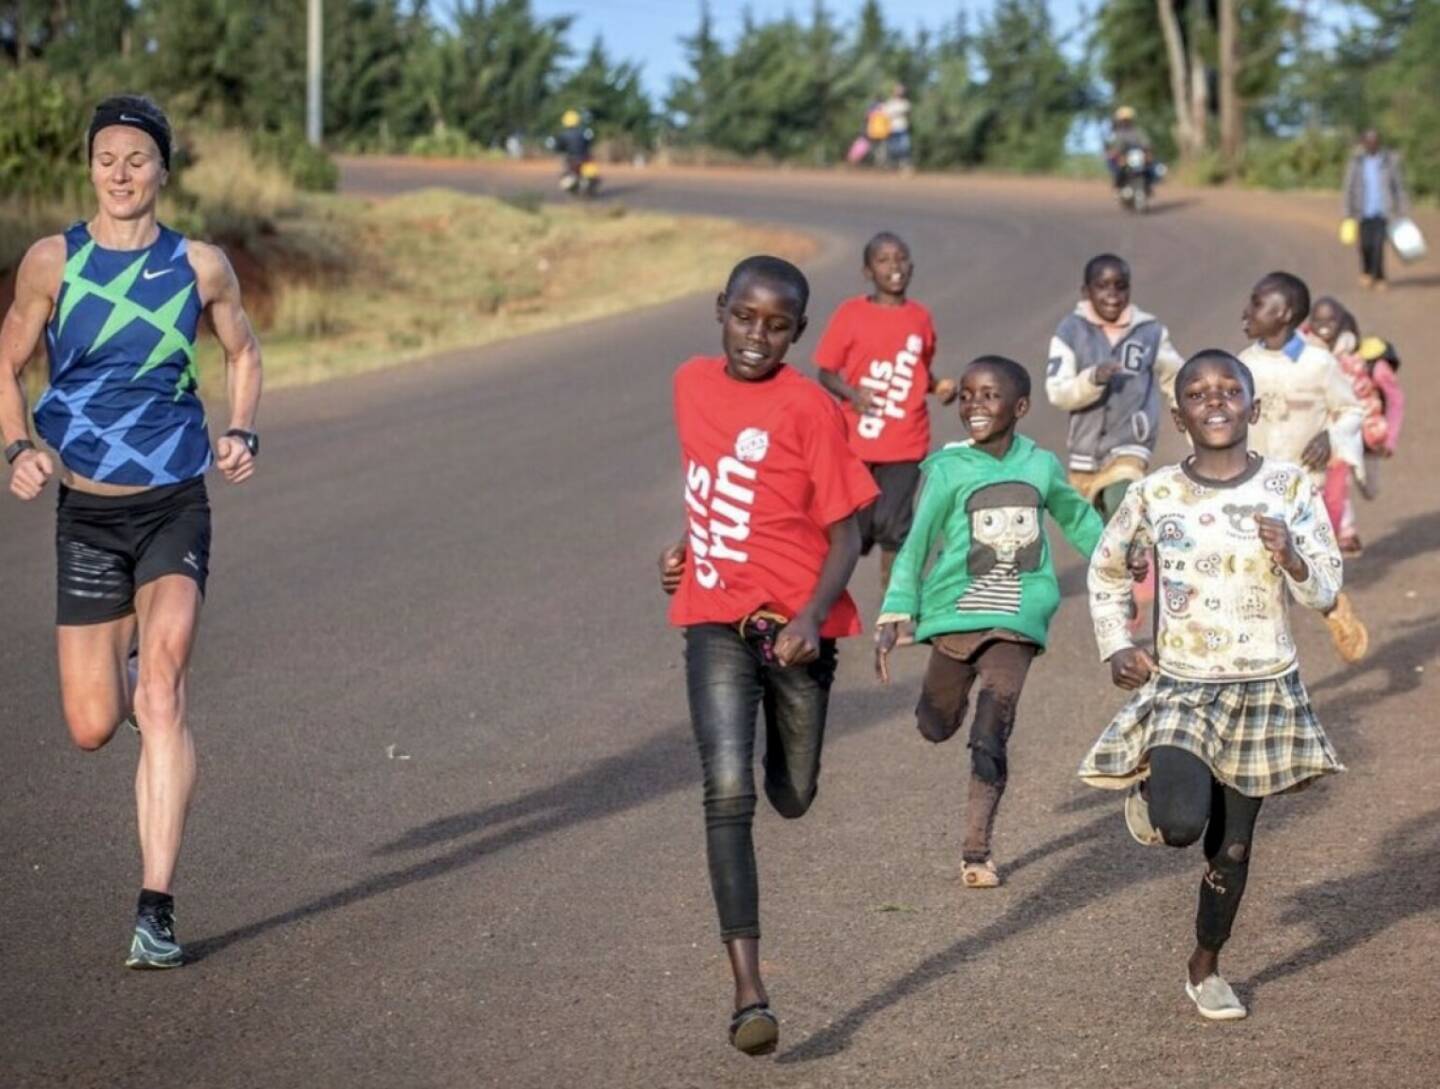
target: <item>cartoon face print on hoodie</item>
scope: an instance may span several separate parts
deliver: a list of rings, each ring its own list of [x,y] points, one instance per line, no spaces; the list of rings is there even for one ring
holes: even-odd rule
[[[966,509],[970,516],[971,534],[968,568],[974,580],[955,605],[959,612],[1019,614],[1022,594],[1021,573],[1039,570],[1043,554],[1043,540],[1041,534],[1041,495],[1032,485],[1021,482],[999,482],[976,490],[967,500]]]

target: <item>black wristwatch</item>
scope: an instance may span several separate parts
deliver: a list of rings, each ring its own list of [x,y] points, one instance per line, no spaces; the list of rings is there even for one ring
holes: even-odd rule
[[[35,445],[29,438],[23,438],[11,444],[5,448],[4,454],[7,464],[13,464],[20,454],[26,451],[35,449]]]
[[[259,438],[257,433],[238,428],[233,428],[226,431],[223,437],[234,437],[243,441],[252,457],[257,457],[259,452]]]

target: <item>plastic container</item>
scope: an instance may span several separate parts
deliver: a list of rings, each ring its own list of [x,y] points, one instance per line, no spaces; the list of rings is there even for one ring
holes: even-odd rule
[[[1408,218],[1402,218],[1391,222],[1389,229],[1390,241],[1400,258],[1408,262],[1416,261],[1427,255],[1427,247],[1423,234],[1413,220]]]

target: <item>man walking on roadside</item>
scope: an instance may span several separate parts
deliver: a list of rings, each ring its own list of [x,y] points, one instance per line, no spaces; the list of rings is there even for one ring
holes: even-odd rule
[[[1346,217],[1359,222],[1358,242],[1362,269],[1360,282],[1363,287],[1384,291],[1387,287],[1384,269],[1384,255],[1389,220],[1408,215],[1409,202],[1404,185],[1398,153],[1382,146],[1379,132],[1369,128],[1349,161],[1343,189]]]

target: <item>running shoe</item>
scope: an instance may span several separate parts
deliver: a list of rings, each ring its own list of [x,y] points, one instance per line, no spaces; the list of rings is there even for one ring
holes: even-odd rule
[[[1161,834],[1150,821],[1148,801],[1142,790],[1143,782],[1137,782],[1131,787],[1124,804],[1124,815],[1127,828],[1133,838],[1142,845],[1147,846],[1161,845],[1163,841]]]
[[[1346,663],[1355,663],[1364,658],[1369,648],[1369,636],[1367,628],[1355,613],[1348,596],[1343,592],[1337,595],[1336,602],[1331,611],[1325,615],[1325,620],[1338,653]]]
[[[162,969],[178,967],[183,964],[183,950],[174,937],[174,912],[171,906],[148,905],[139,909],[129,954],[125,963],[127,967],[138,969]]]
[[[1186,994],[1195,1004],[1201,1016],[1209,1020],[1226,1021],[1243,1019],[1248,1015],[1248,1011],[1227,982],[1217,974],[1211,974],[1197,986],[1186,979]]]

